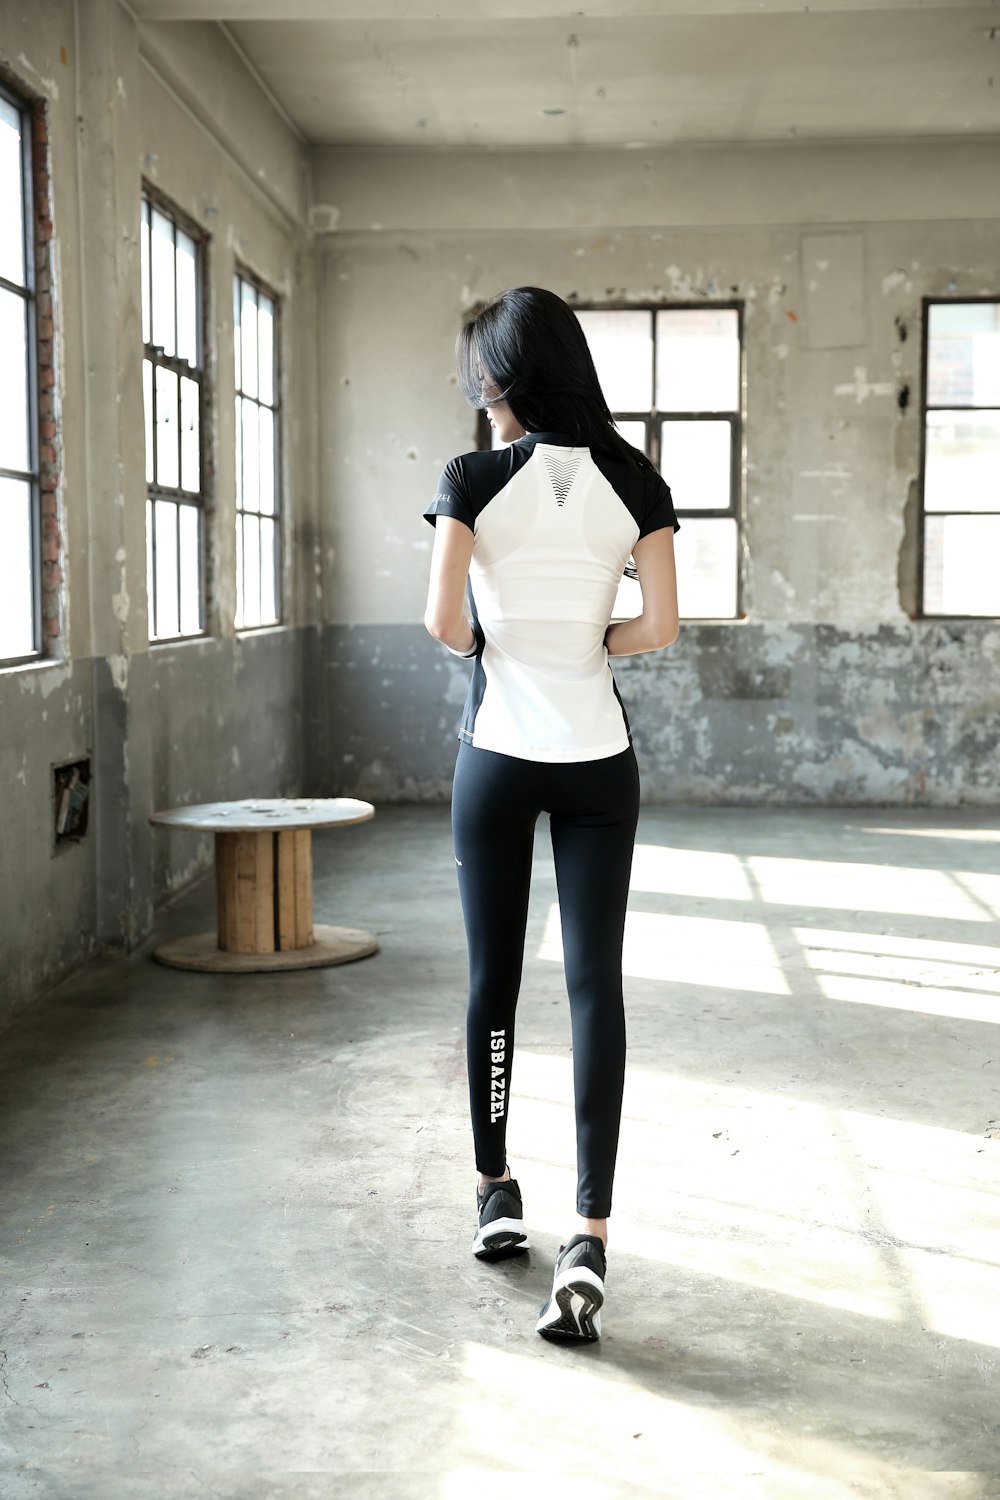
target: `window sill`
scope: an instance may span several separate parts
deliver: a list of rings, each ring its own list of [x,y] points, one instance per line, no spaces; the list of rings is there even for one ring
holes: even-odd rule
[[[290,631],[293,627],[287,622],[278,622],[272,624],[240,628],[235,631],[235,636],[238,641],[242,641],[266,635],[280,634]]]
[[[149,650],[164,648],[173,648],[204,643],[214,638],[206,632],[178,637],[153,638],[148,641]]]
[[[38,658],[23,658],[0,661],[0,676],[7,675],[12,676],[16,673],[28,673],[56,669],[67,669],[73,664],[63,657],[40,657]]]

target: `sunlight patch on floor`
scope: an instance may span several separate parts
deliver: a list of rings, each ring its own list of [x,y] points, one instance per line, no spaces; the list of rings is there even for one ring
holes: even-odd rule
[[[778,995],[791,993],[773,943],[763,923],[694,916],[663,915],[629,910],[626,918],[622,973],[629,977],[702,985],[718,988]],[[558,903],[551,904],[536,958],[561,964],[563,956]]]
[[[745,863],[759,887],[759,899],[772,904],[849,910],[865,915],[872,913],[899,913],[907,916],[982,922],[1000,918],[1000,876],[960,872],[925,870],[897,866],[804,859],[750,856]]]
[[[794,936],[805,946],[816,946],[839,950],[854,951],[877,958],[887,954],[920,961],[928,966],[957,964],[974,972],[992,969],[1000,972],[1000,946],[937,940],[897,934],[873,934],[850,930],[804,927],[793,929]]]
[[[939,828],[927,827],[875,827],[865,826],[858,831],[867,835],[884,836],[899,836],[942,839],[953,841],[1000,843],[1000,829],[944,827]]]
[[[988,945],[969,945],[895,936],[881,936],[804,928],[793,929],[809,968],[816,972],[820,991],[830,999],[987,1023],[1000,1023],[1000,948]]]
[[[1000,1347],[1000,1272],[996,1222],[996,1168],[1000,1144],[958,1132],[798,1099],[791,1093],[772,1094],[683,1078],[632,1063],[627,1075],[614,1211],[614,1237],[629,1253],[669,1268],[688,1285],[725,1281],[882,1322],[898,1320],[956,1338]],[[574,1213],[575,1162],[571,1059],[518,1049],[508,1140],[532,1229],[563,1238]]]
[[[1000,1023],[1000,998],[995,993],[982,997],[910,981],[902,982],[879,978],[859,977],[825,972],[819,974],[818,983],[823,996],[839,1002],[868,1005],[948,1018],[985,1023]],[[819,969],[835,967],[830,961],[831,955],[818,952],[808,954],[809,962]]]
[[[749,881],[738,857],[729,853],[683,849],[653,844],[637,843],[635,847],[630,884],[632,891],[710,897],[714,899],[748,901],[754,897]]]
[[[519,1500],[668,1500],[716,1500],[731,1493],[730,1480],[740,1481],[739,1495],[759,1500],[798,1500],[809,1494],[828,1500],[898,1500],[903,1494],[925,1500],[946,1490],[898,1488],[901,1470],[864,1452],[870,1428],[860,1395],[857,1404],[858,1439],[818,1437],[814,1427],[837,1420],[809,1412],[800,1421],[755,1402],[752,1369],[746,1368],[747,1404],[741,1409],[718,1405],[713,1388],[748,1362],[745,1350],[693,1360],[662,1342],[618,1349],[616,1360],[608,1347],[589,1352],[540,1346],[529,1354],[468,1342],[455,1352],[461,1368],[463,1399],[456,1406],[452,1452],[470,1456],[472,1461],[442,1477],[441,1500],[464,1500],[481,1488],[487,1466],[475,1462],[489,1449],[489,1490],[515,1481]],[[648,1387],[672,1384],[675,1394],[663,1395]]]

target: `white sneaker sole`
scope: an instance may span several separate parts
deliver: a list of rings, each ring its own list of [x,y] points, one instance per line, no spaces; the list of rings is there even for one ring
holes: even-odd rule
[[[550,1339],[577,1341],[596,1341],[601,1335],[600,1309],[604,1300],[604,1285],[599,1275],[583,1266],[569,1267],[558,1274],[554,1280],[552,1294],[542,1310],[536,1326],[536,1332]]]
[[[501,1218],[486,1224],[479,1229],[473,1243],[472,1250],[474,1255],[482,1258],[528,1249],[527,1235],[524,1230],[523,1219]]]

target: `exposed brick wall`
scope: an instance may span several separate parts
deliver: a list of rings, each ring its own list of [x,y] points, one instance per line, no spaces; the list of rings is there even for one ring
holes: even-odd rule
[[[37,406],[41,552],[40,578],[42,627],[41,652],[51,655],[63,633],[63,598],[62,577],[63,538],[60,523],[62,455],[58,415],[58,394],[52,294],[52,246],[53,232],[47,102],[0,60],[0,77],[27,105],[30,123],[30,152],[34,222],[36,400]]]
[[[57,395],[51,264],[52,224],[47,112],[44,100],[32,100],[32,166],[35,237],[37,394],[42,555],[41,582],[42,650],[50,650],[62,633],[62,538],[60,523],[61,444],[57,414]]]

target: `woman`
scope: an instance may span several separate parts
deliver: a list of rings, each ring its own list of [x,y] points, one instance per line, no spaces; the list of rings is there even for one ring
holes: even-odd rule
[[[497,295],[461,329],[456,348],[460,384],[471,405],[482,407],[506,448],[466,454],[447,463],[425,518],[436,526],[425,625],[454,654],[475,660],[454,776],[452,809],[455,855],[469,951],[467,1058],[478,1181],[475,1255],[491,1260],[527,1248],[519,1186],[509,1175],[505,1146],[516,1006],[521,978],[534,828],[541,811],[550,814],[573,1042],[580,1229],[559,1250],[550,1297],[537,1322],[537,1332],[554,1339],[593,1340],[600,1336],[609,1216],[623,1093],[625,1038],[621,966],[623,930],[639,803],[638,773],[629,726],[607,659],[666,647],[679,629],[672,537],[678,526],[669,489],[645,456],[627,444],[615,428],[580,324],[569,306],[549,290],[519,286]],[[631,553],[644,600],[638,618],[610,624],[617,588]]]

